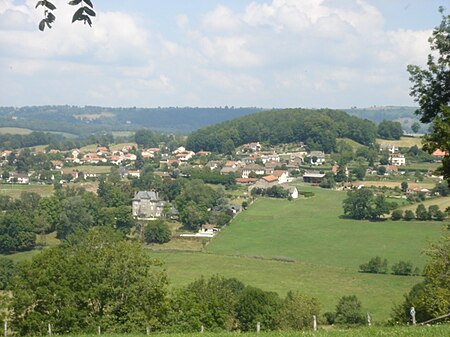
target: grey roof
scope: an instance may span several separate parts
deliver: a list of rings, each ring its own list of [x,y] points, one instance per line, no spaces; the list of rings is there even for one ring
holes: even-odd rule
[[[146,199],[154,201],[158,201],[160,200],[159,197],[158,192],[154,191],[139,191],[135,196],[133,200],[141,200]]]

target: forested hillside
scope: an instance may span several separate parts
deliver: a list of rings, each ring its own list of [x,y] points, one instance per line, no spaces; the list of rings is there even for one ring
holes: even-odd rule
[[[330,152],[336,149],[336,137],[346,137],[364,145],[368,145],[374,142],[377,134],[376,125],[371,121],[351,116],[342,111],[325,109],[318,110],[300,109],[286,109],[284,110],[274,110],[257,113],[203,128],[192,133],[187,140],[187,147],[195,151],[202,150],[214,151],[224,153],[230,153],[238,146],[253,141],[267,142],[272,145],[295,142],[304,142],[312,149],[322,150]]]
[[[90,106],[82,107],[64,105],[66,106],[28,106],[19,108],[13,107],[0,107],[0,124],[4,127],[17,127],[26,128],[36,131],[54,131],[71,133],[81,136],[89,135],[93,133],[119,131],[132,131],[143,128],[148,128],[176,132],[183,132],[187,133],[202,127],[256,112],[263,109],[253,107],[247,108],[222,107],[216,108],[181,107],[153,108],[115,108]]]

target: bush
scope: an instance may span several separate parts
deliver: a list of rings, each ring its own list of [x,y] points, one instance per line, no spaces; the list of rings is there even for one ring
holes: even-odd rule
[[[355,295],[345,296],[341,297],[336,307],[336,314],[335,321],[337,324],[350,325],[363,324],[365,321],[365,316],[362,311],[361,303]]]
[[[367,263],[359,266],[361,272],[371,273],[386,274],[388,270],[387,264],[388,266],[388,264],[386,259],[382,260],[379,256],[377,256],[373,258]]]
[[[411,210],[406,210],[403,216],[403,219],[406,221],[410,221],[416,218],[415,217],[415,216],[413,211]]]
[[[394,275],[413,275],[413,266],[411,262],[399,261],[399,262],[393,265],[392,267],[392,271]]]
[[[392,212],[391,218],[394,222],[395,221],[399,220],[403,218],[403,211],[397,209]]]
[[[423,204],[419,204],[417,207],[416,212],[416,216],[417,220],[419,220],[424,221],[429,219],[429,212],[428,212]]]
[[[156,220],[148,223],[144,231],[144,239],[146,243],[158,243],[160,244],[168,242],[171,240],[171,232],[168,226],[164,220]]]
[[[278,314],[278,326],[283,330],[294,330],[311,329],[312,327],[311,320],[313,315],[319,317],[320,306],[318,300],[298,293],[288,292],[286,297]]]

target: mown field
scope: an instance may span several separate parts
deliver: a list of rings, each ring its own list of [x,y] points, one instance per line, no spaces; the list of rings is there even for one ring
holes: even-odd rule
[[[401,137],[401,139],[399,140],[394,140],[376,139],[376,143],[382,145],[393,145],[397,147],[411,147],[415,145],[420,148],[422,148],[422,139],[420,138],[406,137]]]
[[[28,185],[14,184],[0,184],[0,195],[8,195],[14,198],[19,198],[22,192],[34,192],[39,194],[42,196],[48,196],[52,194],[54,190],[53,185],[33,184]]]
[[[348,329],[343,329],[321,330],[315,332],[311,331],[293,332],[277,332],[245,333],[191,333],[169,334],[151,334],[151,336],[158,337],[232,337],[236,336],[249,337],[295,337],[299,336],[310,337],[448,337],[450,334],[450,325],[440,325],[438,326],[383,327],[371,327]],[[147,335],[141,334],[105,334],[104,337],[142,337]],[[99,336],[95,334],[89,335],[83,334],[82,337],[92,337]],[[67,337],[81,337],[81,335],[64,335]]]
[[[332,191],[301,185],[300,189],[304,191],[314,191],[315,197],[293,201],[266,199],[259,199],[246,211],[238,216],[231,224],[212,240],[203,252],[178,252],[168,251],[150,252],[165,262],[172,288],[188,284],[202,275],[206,277],[216,274],[237,278],[245,283],[284,295],[290,290],[297,290],[319,299],[324,312],[333,310],[339,298],[344,295],[355,294],[362,300],[364,310],[371,312],[375,321],[384,321],[388,319],[393,306],[401,301],[404,295],[412,286],[420,281],[422,277],[366,274],[357,272],[359,265],[378,255],[387,259],[391,265],[401,260],[410,261],[416,266],[423,268],[427,258],[420,252],[426,247],[427,243],[437,239],[441,234],[442,223],[413,221],[409,222],[383,221],[379,222],[359,221],[340,218],[342,211],[342,201],[345,197],[345,192]]]

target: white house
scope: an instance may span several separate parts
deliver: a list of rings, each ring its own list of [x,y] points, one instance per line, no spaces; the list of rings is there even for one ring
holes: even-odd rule
[[[389,156],[389,161],[391,165],[400,166],[405,166],[406,164],[406,160],[404,155],[399,153],[391,153]]]

